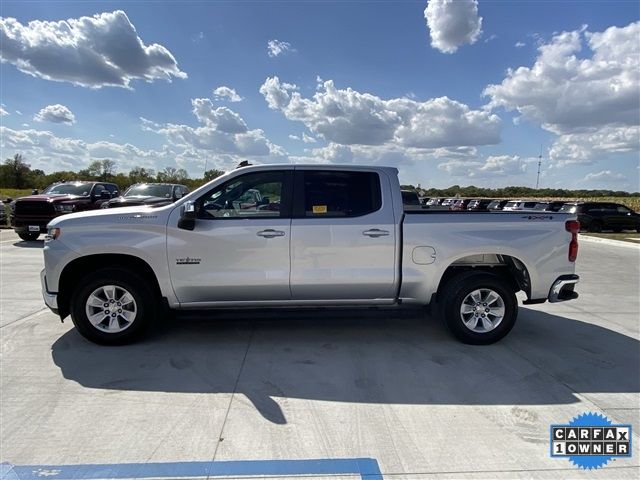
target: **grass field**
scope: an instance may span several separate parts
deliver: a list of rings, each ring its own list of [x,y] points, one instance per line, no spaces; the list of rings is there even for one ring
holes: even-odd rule
[[[625,205],[635,211],[640,213],[640,197],[587,197],[585,198],[546,198],[543,200],[585,201],[602,202],[606,202],[617,203]]]
[[[607,239],[616,240],[640,245],[640,234],[629,231],[631,232],[611,233],[581,233],[581,235],[592,237]]]
[[[10,189],[0,188],[0,200],[4,200],[7,198],[11,198],[15,199],[19,197],[30,195],[33,189]]]

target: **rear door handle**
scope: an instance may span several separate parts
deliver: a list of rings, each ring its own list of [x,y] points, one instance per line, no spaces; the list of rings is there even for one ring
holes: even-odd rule
[[[366,230],[362,232],[363,235],[375,238],[383,236],[387,236],[391,233],[387,230],[375,229],[376,228],[372,229]]]
[[[285,232],[271,229],[268,229],[257,232],[257,235],[265,238],[269,238],[280,237],[285,236]]]

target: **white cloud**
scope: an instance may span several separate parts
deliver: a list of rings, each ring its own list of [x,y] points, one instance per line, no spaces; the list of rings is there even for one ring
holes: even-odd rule
[[[516,42],[514,46],[517,48],[521,48],[527,45],[526,44],[526,43],[519,41],[517,42]]]
[[[248,129],[246,124],[239,114],[226,107],[220,107],[214,108],[211,100],[204,98],[192,99],[193,113],[200,122],[220,132],[233,134],[238,133],[245,133]]]
[[[490,97],[489,107],[495,108],[500,107],[520,113],[522,117],[559,136],[550,151],[552,161],[558,164],[567,163],[589,163],[609,153],[638,151],[638,127],[640,116],[640,21],[621,27],[611,27],[602,32],[590,33],[583,27],[578,30],[557,34],[550,41],[539,46],[537,59],[532,67],[522,67],[508,71],[506,78],[500,84],[487,86],[484,94]],[[581,52],[586,44],[588,51]]]
[[[43,108],[34,116],[34,120],[38,122],[42,122],[61,123],[71,125],[75,123],[75,116],[66,106],[59,104],[49,105]]]
[[[397,145],[409,148],[431,148],[495,144],[500,141],[500,118],[484,110],[471,110],[468,106],[445,97],[436,98],[421,102],[406,98],[384,100],[371,94],[358,92],[350,88],[338,89],[331,80],[325,81],[321,89],[310,98],[303,98],[295,85],[280,82],[277,76],[266,79],[260,89],[270,108],[282,111],[286,118],[301,122],[314,133],[333,143],[345,145]]]
[[[107,141],[89,142],[72,138],[58,137],[49,131],[32,129],[16,130],[5,127],[0,127],[1,148],[8,156],[20,152],[33,168],[38,168],[48,172],[59,170],[70,170],[77,171],[88,166],[92,160],[110,159],[115,161],[119,171],[127,171],[136,166],[160,170],[167,166],[175,166],[186,168],[192,173],[201,175],[205,157],[199,151],[197,160],[189,156],[189,150],[173,149],[165,145],[160,149],[153,149],[145,150],[128,143],[122,144]],[[214,156],[208,164],[213,168],[225,168],[224,164]]]
[[[232,88],[225,86],[220,86],[213,90],[213,98],[218,101],[225,100],[232,102],[239,102],[244,99]]]
[[[281,161],[286,158],[286,152],[280,147],[270,142],[266,137],[261,129],[249,130],[244,120],[234,111],[226,107],[214,107],[210,99],[199,98],[192,100],[193,112],[201,125],[195,127],[186,125],[168,123],[160,124],[141,118],[143,130],[153,132],[164,136],[171,146],[183,150],[200,151],[203,156],[218,155],[227,155],[229,159],[236,160],[234,156],[251,157],[259,157],[263,162],[274,161]]]
[[[16,110],[15,113],[18,115],[22,115],[22,112],[20,110]]]
[[[478,0],[430,0],[424,12],[431,38],[431,46],[445,53],[453,53],[462,45],[475,43],[481,35],[482,19],[478,14]]]
[[[302,134],[302,141],[305,143],[316,143],[317,141],[314,137],[309,135],[304,132]]]
[[[276,40],[278,39],[268,40],[267,47],[267,52],[269,57],[277,57],[284,54],[291,53],[295,53],[296,49],[288,42],[282,41]]]
[[[5,116],[10,115],[8,111],[2,106],[0,106],[0,116]]]
[[[19,70],[32,76],[54,81],[67,82],[86,87],[97,88],[108,86],[128,87],[132,80],[143,80],[149,82],[159,79],[186,78],[186,74],[179,69],[175,58],[167,48],[158,44],[145,45],[124,11],[97,14],[92,17],[84,17],[59,21],[32,21],[24,25],[14,18],[0,18],[0,56],[3,63],[8,62],[16,66]]]
[[[451,159],[438,165],[439,169],[445,171],[452,176],[465,177],[469,179],[476,178],[487,178],[517,176],[526,173],[528,161],[518,156],[499,155],[497,156],[490,156],[483,160],[477,159],[466,160],[462,159]]]
[[[627,177],[620,173],[614,173],[609,170],[605,170],[595,173],[589,173],[581,180],[587,182],[608,183],[615,182],[613,183],[623,182],[627,182]]]
[[[549,155],[557,166],[562,166],[574,164],[593,164],[601,160],[607,159],[616,154],[625,154],[637,152],[640,147],[640,126],[605,126],[600,129],[583,132],[560,135],[550,148]]]

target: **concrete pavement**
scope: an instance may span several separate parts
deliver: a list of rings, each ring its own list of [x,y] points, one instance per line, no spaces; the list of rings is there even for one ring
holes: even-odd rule
[[[465,346],[451,339],[437,322],[417,312],[364,311],[215,313],[208,318],[163,321],[152,338],[135,345],[107,349],[87,342],[75,332],[69,319],[63,324],[43,306],[37,277],[42,264],[41,243],[21,241],[5,230],[0,235],[0,345],[0,461],[29,467],[34,477],[61,478],[61,464],[110,464],[111,479],[127,465],[171,464],[177,479],[180,468],[199,473],[196,462],[221,462],[359,459],[372,459],[381,472],[354,473],[347,470],[333,478],[638,478],[640,427],[640,306],[638,297],[640,250],[583,242],[578,262],[580,299],[572,302],[521,307],[519,320],[511,334],[499,344],[485,347]],[[588,411],[603,413],[615,423],[632,423],[634,430],[633,458],[612,460],[603,470],[583,472],[564,459],[549,458],[549,426]],[[278,478],[282,463],[263,464]],[[305,478],[329,478],[311,468]],[[205,476],[217,477],[209,465]]]

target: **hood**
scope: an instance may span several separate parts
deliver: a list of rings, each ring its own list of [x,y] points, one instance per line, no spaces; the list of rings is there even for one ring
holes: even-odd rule
[[[114,209],[100,209],[74,213],[67,214],[56,217],[49,223],[50,227],[58,226],[64,228],[65,225],[108,224],[115,224],[130,223],[137,224],[141,222],[137,219],[154,219],[166,216],[173,208],[175,204],[171,204],[156,208],[151,208],[148,206],[130,206]]]
[[[66,201],[71,201],[79,199],[84,199],[89,197],[83,197],[75,195],[65,194],[40,194],[23,197],[18,198],[14,201],[19,202],[27,202],[36,201],[41,202],[45,201],[51,203],[58,203]]]
[[[120,197],[113,199],[108,202],[110,207],[114,206],[143,205],[153,205],[161,203],[170,203],[173,201],[169,198],[164,197],[144,196],[131,196],[127,197]]]

